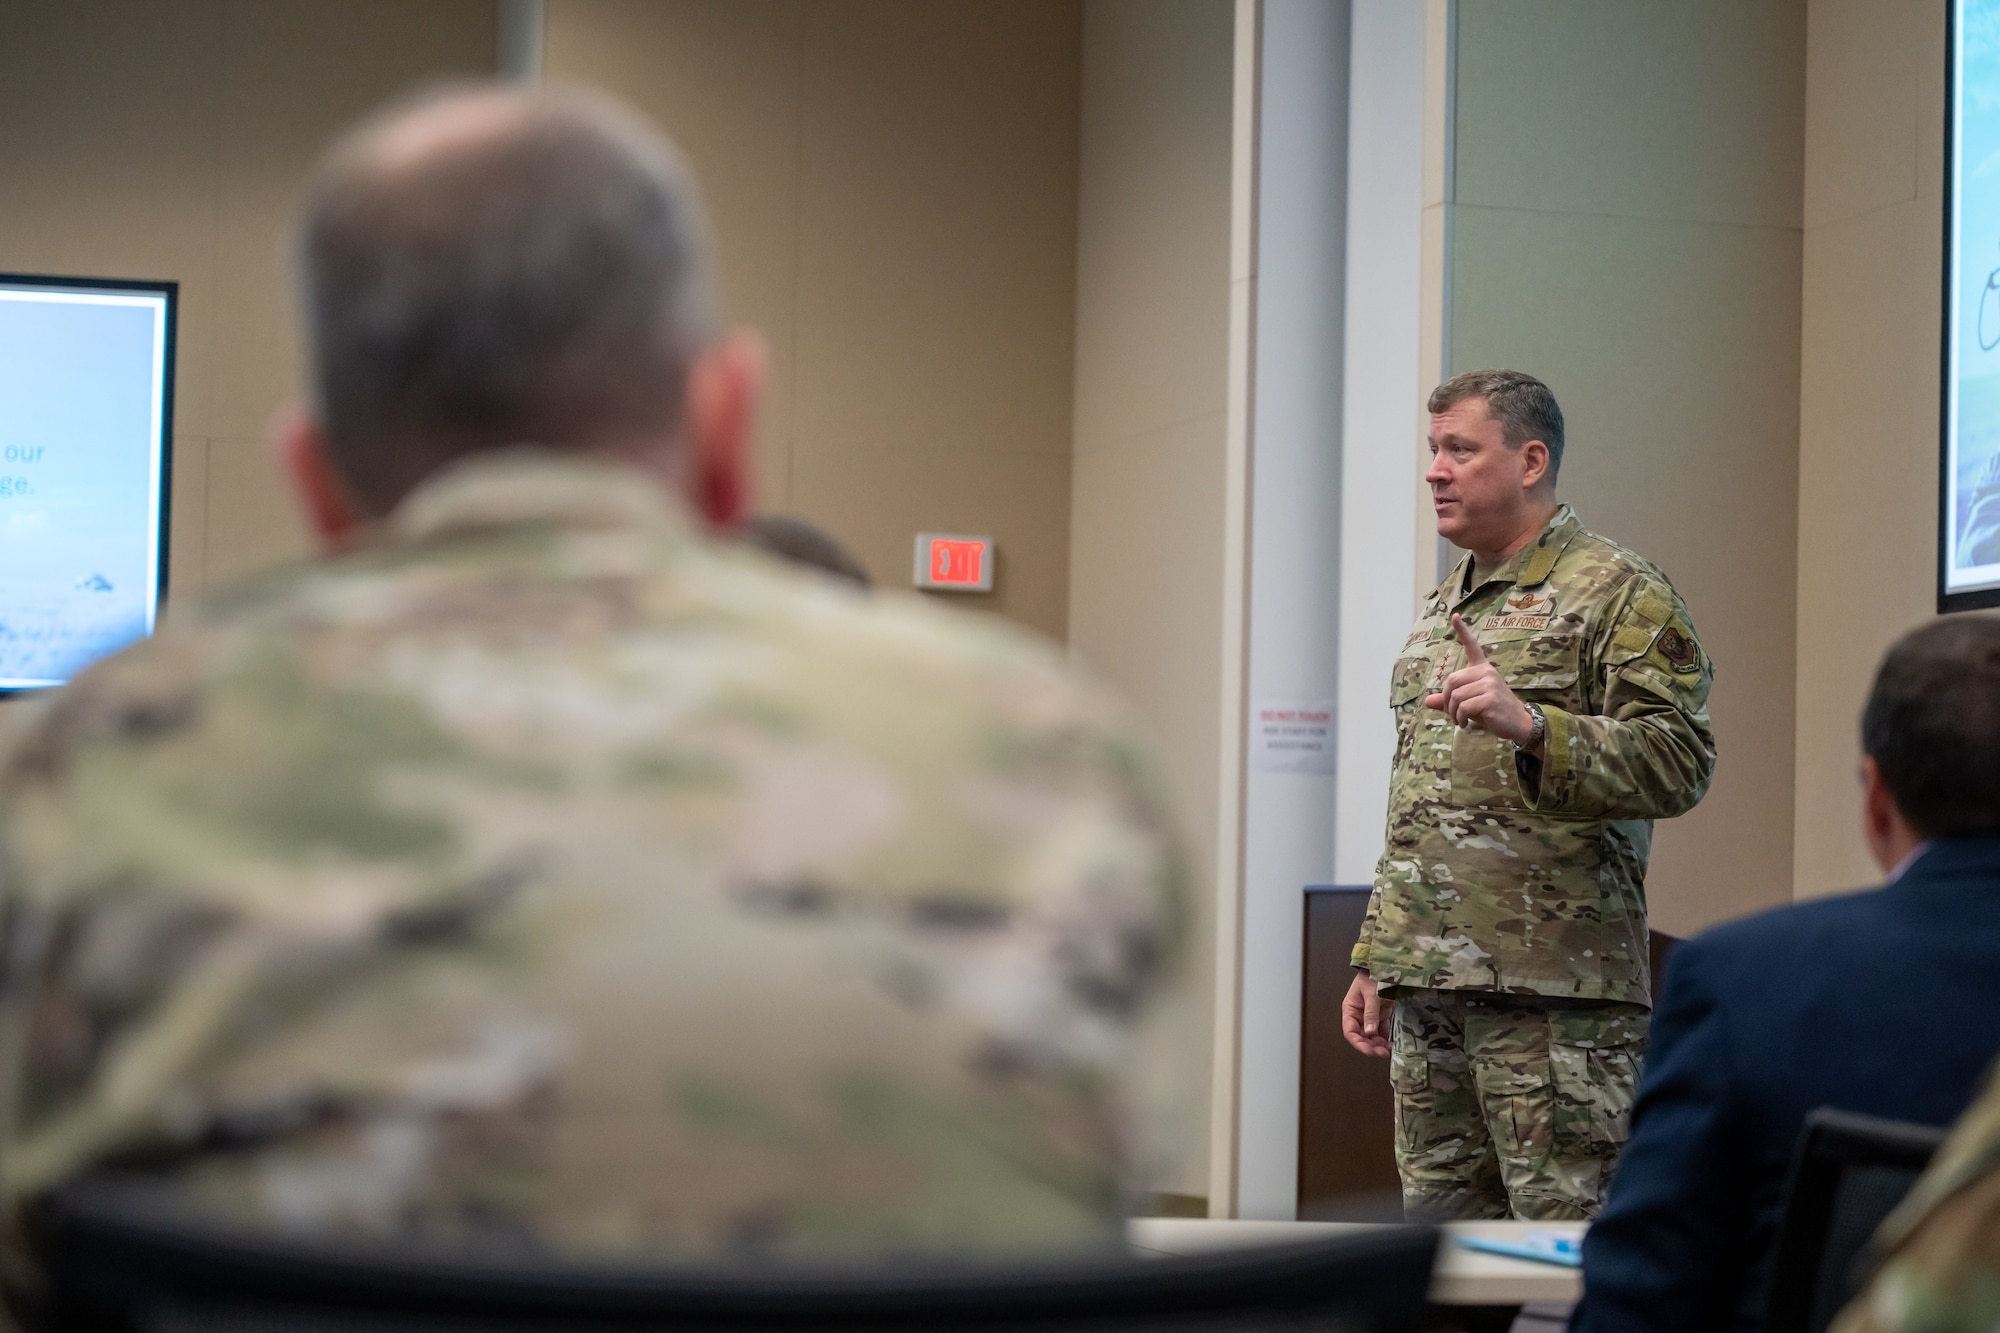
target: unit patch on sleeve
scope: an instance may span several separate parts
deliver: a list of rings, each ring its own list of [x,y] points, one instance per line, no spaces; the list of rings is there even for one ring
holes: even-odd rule
[[[1673,624],[1669,624],[1659,634],[1655,642],[1655,647],[1659,654],[1675,672],[1685,674],[1693,673],[1699,670],[1698,652],[1694,641]]]

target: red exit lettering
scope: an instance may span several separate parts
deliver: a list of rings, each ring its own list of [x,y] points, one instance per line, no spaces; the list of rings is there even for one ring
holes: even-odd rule
[[[975,586],[981,583],[986,544],[979,541],[935,539],[931,543],[930,566],[931,579],[935,584],[946,585]]]

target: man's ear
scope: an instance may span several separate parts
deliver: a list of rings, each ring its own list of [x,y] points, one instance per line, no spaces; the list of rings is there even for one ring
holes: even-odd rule
[[[284,470],[322,548],[337,552],[352,545],[366,522],[366,516],[331,461],[324,431],[319,422],[303,409],[289,409],[274,428],[276,446]]]
[[[720,528],[734,528],[750,510],[753,429],[766,371],[766,350],[756,334],[741,330],[704,352],[690,368],[687,387],[686,424],[688,499],[709,522]]]
[[[1524,490],[1533,490],[1549,481],[1550,454],[1546,443],[1535,438],[1523,443],[1521,448],[1523,469],[1522,484]]]
[[[1893,870],[1921,840],[1907,822],[1882,776],[1879,766],[1873,757],[1864,756],[1862,763],[1864,836],[1872,855],[1884,873]]]

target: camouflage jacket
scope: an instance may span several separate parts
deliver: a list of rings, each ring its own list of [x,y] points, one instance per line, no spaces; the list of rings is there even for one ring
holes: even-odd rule
[[[414,493],[369,550],[271,573],[177,609],[158,636],[99,664],[23,716],[0,773],[5,909],[0,951],[1,1186],[13,1207],[88,1169],[126,1171],[185,1204],[255,1226],[641,1257],[1015,1251],[1116,1238],[1130,1156],[1132,1036],[1183,931],[1182,870],[1144,746],[1121,715],[1031,635],[901,594],[871,595],[696,536],[691,520],[639,474],[531,450],[463,464]]]
[[[1565,505],[1542,534],[1467,593],[1469,554],[1431,596],[1393,669],[1390,700],[1399,726],[1384,851],[1353,962],[1384,986],[1487,989],[1649,1004],[1648,945],[1643,883],[1654,820],[1692,809],[1708,788],[1715,756],[1706,705],[1713,668],[1666,576],[1630,552],[1585,530]],[[1521,699],[1541,706],[1548,725],[1542,762],[1479,728],[1458,729],[1424,702],[1466,660],[1449,622],[1454,611],[1467,619],[1486,655]]]
[[[1963,1116],[1932,1165],[1877,1234],[1874,1242],[1886,1256],[1868,1284],[1834,1324],[1831,1333],[1990,1333],[2000,1327],[2000,1077],[1991,1077],[1983,1094]]]

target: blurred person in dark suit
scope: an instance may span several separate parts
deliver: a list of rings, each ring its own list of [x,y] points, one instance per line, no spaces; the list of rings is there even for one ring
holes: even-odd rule
[[[1653,1022],[1653,1047],[1621,1167],[1606,1208],[1584,1244],[1585,1294],[1570,1327],[1581,1332],[1759,1330],[1787,1167],[1806,1115],[1819,1106],[1942,1127],[1960,1116],[2000,1046],[2000,619],[1968,616],[1936,621],[1909,634],[1891,649],[1878,671],[1862,720],[1864,833],[1887,882],[1874,891],[1789,906],[1715,928],[1676,950]]]

